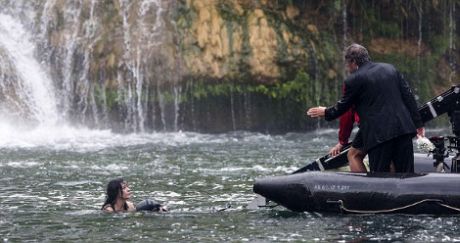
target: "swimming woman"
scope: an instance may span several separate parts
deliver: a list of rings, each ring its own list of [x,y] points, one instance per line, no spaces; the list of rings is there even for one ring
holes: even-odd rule
[[[127,183],[121,178],[115,179],[110,181],[107,186],[107,191],[106,200],[101,209],[108,212],[125,212],[136,211],[134,204],[129,200],[131,196],[131,192],[129,187]]]
[[[158,203],[152,199],[147,199],[140,202],[136,206],[129,200],[131,196],[131,192],[129,187],[127,183],[121,178],[110,181],[107,186],[107,195],[106,200],[101,209],[107,212],[121,212],[144,211],[154,211],[165,212],[169,210],[166,207]]]

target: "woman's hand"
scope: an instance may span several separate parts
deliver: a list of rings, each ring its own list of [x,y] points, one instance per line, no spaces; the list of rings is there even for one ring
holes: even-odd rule
[[[329,150],[329,154],[333,156],[334,156],[338,155],[341,151],[343,147],[343,145],[339,143],[337,144]]]
[[[421,128],[417,128],[417,137],[425,137],[425,128],[423,127],[419,127]]]

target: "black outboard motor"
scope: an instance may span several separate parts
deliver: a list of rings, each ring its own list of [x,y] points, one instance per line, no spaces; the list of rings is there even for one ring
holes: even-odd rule
[[[450,121],[452,126],[452,130],[454,134],[456,137],[460,137],[460,110],[455,110],[449,113],[448,114],[450,118]]]
[[[435,167],[437,172],[443,172],[447,171],[444,169],[450,169],[446,163],[444,161],[445,158],[449,157],[449,153],[446,150],[445,144],[445,140],[446,138],[442,136],[437,136],[433,137],[428,138],[433,144],[435,148],[431,151],[429,152],[433,154],[433,159],[435,160],[433,163],[433,167]]]
[[[447,149],[447,156],[451,153],[455,153],[451,166],[451,172],[455,173],[460,172],[460,101],[460,85],[455,85],[440,95],[432,99],[419,108],[419,112],[424,123],[432,120],[443,114],[447,113],[449,117],[453,133],[456,136],[450,136],[446,137],[449,142]],[[434,141],[430,139],[436,147],[435,151],[433,151],[433,157],[435,160],[435,164],[438,165],[444,160],[444,154],[442,146],[445,140],[439,139]]]
[[[451,168],[451,172],[455,173],[459,173],[460,171],[460,110],[454,110],[448,113],[452,127],[452,131],[455,136],[452,136],[448,137],[449,141],[449,145],[448,147],[449,151],[452,151],[456,153],[456,154],[452,160]]]

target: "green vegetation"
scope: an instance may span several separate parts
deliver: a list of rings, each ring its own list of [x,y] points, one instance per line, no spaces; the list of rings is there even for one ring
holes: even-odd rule
[[[328,102],[324,100],[325,96],[321,96],[320,92],[316,92],[311,88],[320,83],[325,83],[322,81],[317,81],[313,80],[303,71],[299,71],[296,75],[294,79],[282,83],[278,82],[274,84],[252,84],[240,83],[224,82],[217,84],[207,84],[204,80],[194,82],[188,98],[187,97],[182,101],[186,102],[191,98],[199,100],[202,99],[206,99],[212,96],[221,96],[228,97],[235,94],[239,95],[251,93],[265,96],[273,100],[289,100],[302,105],[303,106],[310,106],[317,105],[318,99],[321,99],[322,102]],[[318,91],[322,88],[317,87]]]

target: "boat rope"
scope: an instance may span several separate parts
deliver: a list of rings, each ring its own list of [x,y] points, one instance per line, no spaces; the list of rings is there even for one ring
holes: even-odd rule
[[[453,206],[447,205],[449,204],[440,203],[438,202],[439,205],[450,209],[456,211],[460,212],[460,208],[458,208]]]
[[[339,206],[341,210],[350,213],[373,214],[382,213],[390,213],[406,209],[427,202],[433,202],[437,203],[442,206],[450,208],[451,206],[443,204],[442,200],[436,199],[423,199],[425,200],[418,201],[414,203],[400,207],[393,208],[389,209],[373,210],[360,210],[350,209],[345,206],[342,200],[338,200],[337,203],[341,204]],[[460,209],[456,208],[457,209],[453,209],[460,211]]]

